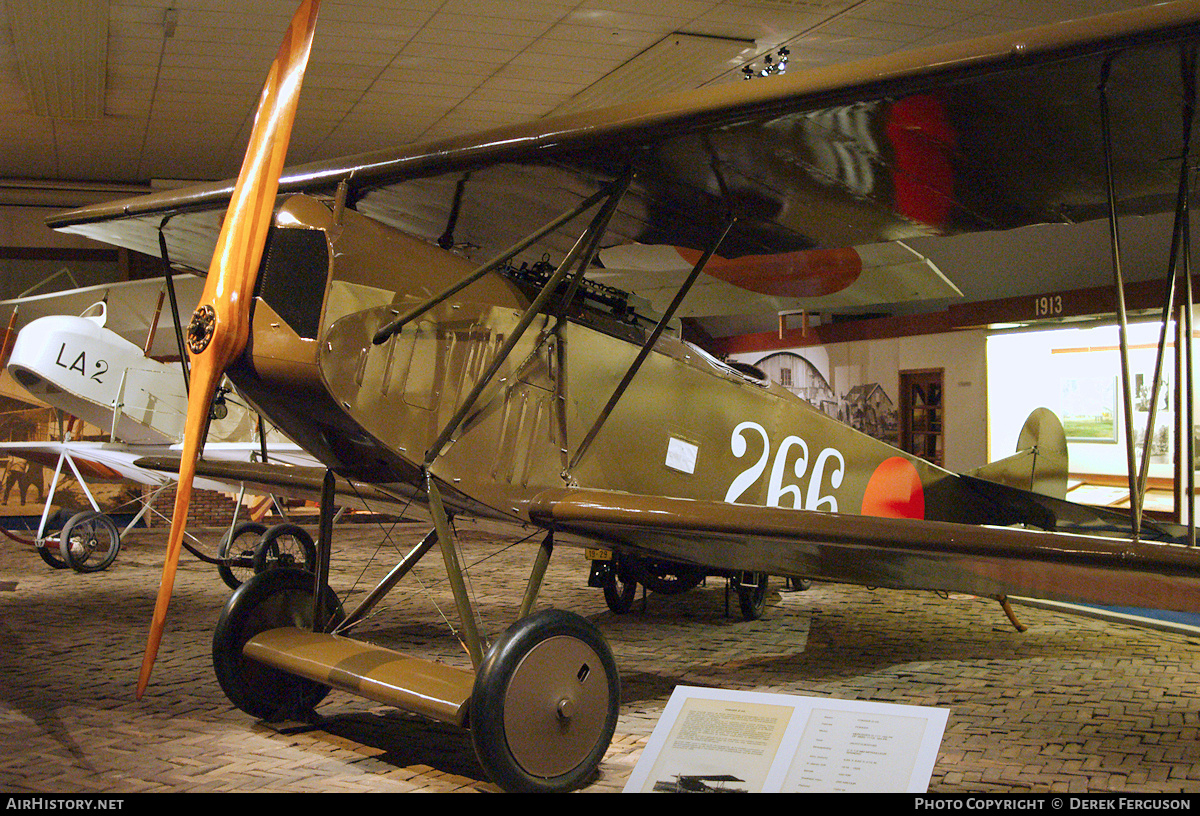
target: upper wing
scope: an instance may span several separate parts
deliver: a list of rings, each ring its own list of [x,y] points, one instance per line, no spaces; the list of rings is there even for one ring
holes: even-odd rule
[[[554,489],[541,494],[530,509],[531,518],[557,531],[678,561],[698,563],[711,568],[750,571],[855,583],[876,587],[966,592],[986,597],[1021,596],[1081,603],[1101,603],[1200,612],[1200,554],[1188,547],[1162,543],[1135,545],[1124,539],[1023,529],[840,514],[581,489]]]
[[[1097,89],[1109,60],[1116,188],[1126,210],[1158,210],[1174,194],[1180,145],[1181,51],[1198,39],[1199,3],[1144,7],[1090,19],[758,81],[717,86],[700,91],[491,131],[480,135],[308,164],[285,172],[279,192],[329,191],[346,180],[351,204],[366,214],[432,240],[444,237],[463,252],[489,256],[569,208],[627,167],[637,173],[608,240],[698,250],[705,246],[729,212],[739,219],[718,253],[725,259],[764,257],[810,250],[871,245],[922,236],[1091,219],[1107,211]],[[233,182],[220,182],[84,209],[53,218],[50,225],[158,255],[160,227],[173,261],[205,269]],[[531,252],[561,258],[568,238],[552,236]],[[457,219],[449,215],[459,189]]]

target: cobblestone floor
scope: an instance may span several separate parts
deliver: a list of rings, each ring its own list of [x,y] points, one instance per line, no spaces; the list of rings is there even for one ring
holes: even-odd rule
[[[1015,632],[994,601],[817,584],[805,592],[773,592],[765,619],[746,623],[727,609],[722,579],[675,598],[650,595],[647,608],[620,617],[609,612],[599,590],[586,588],[587,564],[579,550],[557,550],[538,605],[567,607],[595,621],[610,642],[622,674],[622,706],[615,739],[588,793],[621,791],[674,686],[683,684],[943,707],[951,712],[929,789],[935,792],[1200,792],[1200,639],[1018,606],[1029,631]],[[0,789],[10,792],[107,793],[218,791],[494,791],[475,759],[468,734],[334,691],[320,708],[316,728],[268,728],[232,707],[213,678],[210,633],[229,591],[211,566],[184,554],[167,630],[148,694],[135,702],[134,688],[162,563],[164,533],[154,530],[131,532],[116,563],[107,572],[85,575],[49,569],[30,548],[8,540],[0,547]],[[466,665],[465,657],[442,618],[455,616],[436,556],[397,589],[391,605],[370,621],[363,636],[386,645]],[[488,630],[495,633],[511,622],[535,548],[501,539],[485,527],[460,527],[464,563],[472,564],[471,590]],[[376,525],[346,524],[337,527],[332,584],[344,600],[367,590],[425,530],[411,523],[394,527],[389,540]],[[220,530],[201,533],[205,552],[214,553]]]

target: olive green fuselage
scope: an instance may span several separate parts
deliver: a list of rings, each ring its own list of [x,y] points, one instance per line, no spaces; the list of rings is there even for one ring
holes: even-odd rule
[[[448,501],[457,508],[526,521],[529,502],[544,489],[568,486],[855,514],[878,510],[880,496],[898,515],[971,521],[971,503],[947,495],[955,476],[838,423],[779,386],[747,376],[673,336],[663,335],[576,465],[570,463],[648,334],[645,326],[576,304],[560,322],[553,307],[535,319],[439,456],[427,457],[430,446],[496,355],[533,295],[501,274],[490,274],[376,346],[371,339],[380,326],[471,272],[470,262],[347,210],[336,220],[330,207],[312,198],[295,197],[280,212],[262,276],[248,354],[231,376],[273,420],[340,474],[414,493],[423,489],[423,466],[448,489]]]

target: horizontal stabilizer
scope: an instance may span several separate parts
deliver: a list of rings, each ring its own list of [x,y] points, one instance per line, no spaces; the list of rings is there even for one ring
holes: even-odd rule
[[[989,481],[1059,499],[1065,499],[1068,473],[1068,452],[1064,428],[1056,414],[1045,407],[1033,411],[1027,419],[1019,435],[1015,454],[977,469],[970,475]]]

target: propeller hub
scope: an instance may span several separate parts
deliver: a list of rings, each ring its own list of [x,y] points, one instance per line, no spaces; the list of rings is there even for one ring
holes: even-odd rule
[[[188,326],[186,343],[189,350],[193,355],[197,355],[204,351],[212,340],[216,319],[215,309],[211,306],[206,304],[201,306],[196,309]]]

